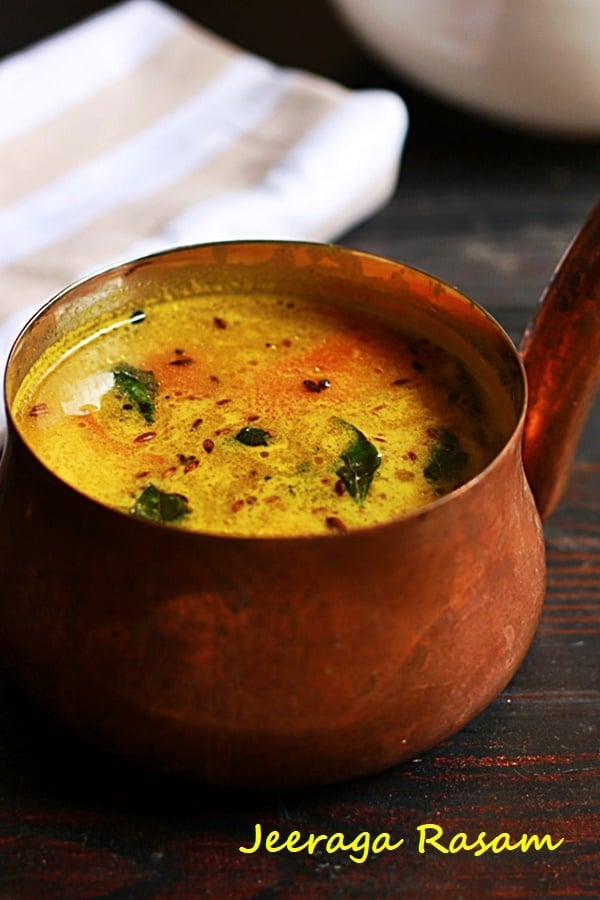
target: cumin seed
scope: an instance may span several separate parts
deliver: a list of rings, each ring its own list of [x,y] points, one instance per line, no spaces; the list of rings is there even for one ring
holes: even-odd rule
[[[45,403],[38,403],[33,406],[30,410],[29,415],[33,417],[37,417],[45,415],[49,413],[49,406]]]
[[[333,516],[328,516],[325,521],[326,524],[329,529],[343,532],[347,531],[347,528],[343,522],[339,517]]]
[[[148,431],[137,436],[134,440],[135,443],[144,443],[153,439],[157,436],[155,431]]]

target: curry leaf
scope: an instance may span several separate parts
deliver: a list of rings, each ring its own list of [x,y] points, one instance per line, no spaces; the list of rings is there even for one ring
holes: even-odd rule
[[[180,494],[171,494],[163,492],[152,484],[148,484],[136,501],[130,512],[134,516],[165,524],[175,521],[190,513],[187,498]]]
[[[374,475],[381,463],[381,455],[377,447],[368,440],[365,435],[354,426],[342,420],[337,420],[353,432],[354,440],[341,455],[343,465],[335,472],[344,483],[350,495],[358,502],[364,501],[367,495]]]
[[[259,428],[249,426],[245,426],[235,435],[235,439],[239,442],[247,446],[267,446],[268,440],[271,436],[269,432]]]
[[[129,401],[135,405],[147,423],[153,423],[155,412],[155,403],[158,386],[154,372],[141,370],[124,362],[119,364],[112,370],[116,387]]]
[[[428,463],[424,470],[425,478],[430,482],[452,482],[458,480],[467,464],[469,457],[462,447],[457,437],[447,429],[437,429],[438,437],[431,451]]]

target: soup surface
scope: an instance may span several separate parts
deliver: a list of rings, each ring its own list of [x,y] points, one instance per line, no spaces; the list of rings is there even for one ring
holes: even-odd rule
[[[381,522],[427,504],[468,480],[488,464],[501,443],[473,382],[459,361],[419,335],[399,332],[381,319],[290,296],[214,295],[149,305],[76,335],[45,352],[23,382],[14,405],[16,422],[27,443],[46,465],[68,483],[98,501],[132,515],[193,530],[240,535],[288,535],[332,533]]]

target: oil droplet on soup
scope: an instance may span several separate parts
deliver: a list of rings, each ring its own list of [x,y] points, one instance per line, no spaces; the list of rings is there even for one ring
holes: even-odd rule
[[[23,438],[48,468],[86,495],[128,514],[187,529],[237,535],[292,535],[334,533],[382,522],[427,504],[472,478],[492,460],[501,441],[484,408],[475,384],[458,360],[423,337],[398,331],[380,319],[293,297],[219,295],[152,304],[115,322],[46,351],[23,382],[13,408]]]

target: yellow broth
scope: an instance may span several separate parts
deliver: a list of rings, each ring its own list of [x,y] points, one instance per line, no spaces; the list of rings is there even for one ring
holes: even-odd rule
[[[14,404],[15,419],[26,442],[50,470],[83,493],[123,512],[191,530],[234,535],[298,535],[337,532],[382,522],[429,503],[481,472],[497,452],[501,442],[473,381],[457,359],[419,335],[402,332],[382,319],[291,296],[216,295],[152,304],[64,340],[44,353],[23,382]]]

